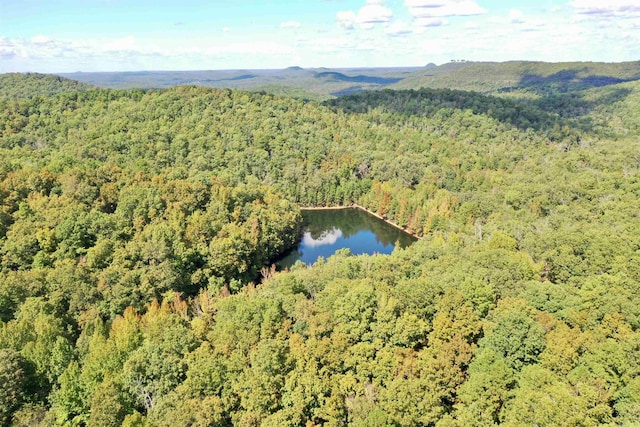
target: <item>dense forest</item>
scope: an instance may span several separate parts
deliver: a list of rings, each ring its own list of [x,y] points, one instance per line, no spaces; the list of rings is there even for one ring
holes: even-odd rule
[[[323,104],[270,94],[187,86],[156,90],[89,88],[52,75],[1,75],[0,80],[0,352],[0,424],[18,426],[305,426],[634,425],[640,416],[640,81],[541,91],[534,97],[501,97],[450,89],[388,90],[344,96]],[[270,263],[296,243],[301,225],[300,206],[340,206],[358,203],[422,239],[389,255],[355,256],[344,250],[311,266],[298,263],[289,271],[275,271]]]
[[[9,73],[0,75],[0,99],[5,101],[14,99],[29,98],[40,96],[49,96],[64,93],[87,90],[95,87],[84,83],[56,76],[37,73],[28,73],[24,74],[18,73]]]

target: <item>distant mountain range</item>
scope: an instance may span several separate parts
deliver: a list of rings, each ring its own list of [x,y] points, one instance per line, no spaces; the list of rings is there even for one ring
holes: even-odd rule
[[[482,62],[460,61],[441,65],[429,64],[423,67],[329,69],[325,68],[307,69],[295,66],[279,70],[217,70],[195,71],[85,72],[59,74],[64,77],[92,85],[111,88],[163,88],[180,85],[192,85],[262,91],[311,99],[321,100],[359,92],[386,88],[399,89],[417,89],[425,87],[472,90],[488,94],[504,93],[516,96],[538,96],[551,93],[566,92],[610,85],[640,79],[640,61],[615,63],[579,62],[553,63],[521,61],[499,62]]]
[[[190,85],[258,91],[304,99],[320,101],[370,90],[395,89],[443,88],[475,91],[485,94],[519,98],[538,98],[595,88],[600,88],[640,80],[640,61],[616,63],[576,62],[554,63],[521,61],[501,62],[479,62],[461,61],[439,65],[429,64],[424,67],[330,69],[326,68],[305,69],[296,66],[278,70],[225,70],[179,71],[101,72],[84,72],[47,75],[28,72],[26,81],[23,75],[15,73],[0,75],[0,98],[10,99],[36,95],[51,95],[56,93],[83,90],[95,87],[126,89],[157,89],[183,85]]]

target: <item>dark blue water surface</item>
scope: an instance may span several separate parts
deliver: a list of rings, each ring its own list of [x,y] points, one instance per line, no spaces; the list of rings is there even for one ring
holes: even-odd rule
[[[410,235],[359,209],[350,208],[337,210],[315,210],[303,211],[304,227],[298,247],[288,253],[275,264],[280,268],[289,268],[298,260],[311,266],[320,256],[326,258],[332,255],[339,249],[348,248],[354,255],[367,254],[390,254],[396,246],[405,247],[413,243],[416,239]]]

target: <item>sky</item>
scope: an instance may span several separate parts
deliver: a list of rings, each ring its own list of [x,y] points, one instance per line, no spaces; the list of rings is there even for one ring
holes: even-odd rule
[[[532,60],[551,62],[572,61],[622,62],[640,59],[640,0],[247,0],[0,0],[0,72],[35,72],[52,73],[86,71],[194,70],[240,69],[279,69],[291,66],[340,68],[363,67],[423,66],[429,63],[441,64],[455,60],[482,61]]]

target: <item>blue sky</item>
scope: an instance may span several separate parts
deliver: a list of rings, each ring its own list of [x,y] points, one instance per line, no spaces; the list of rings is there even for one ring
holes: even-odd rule
[[[47,72],[284,68],[289,66],[318,67],[421,66],[431,62],[438,64],[461,59],[477,61],[536,60],[550,61],[601,61],[614,62],[640,59],[640,0],[387,0],[29,0],[0,0],[0,72],[26,71]]]

